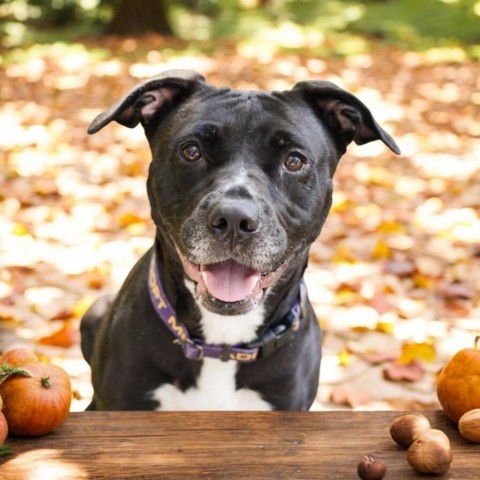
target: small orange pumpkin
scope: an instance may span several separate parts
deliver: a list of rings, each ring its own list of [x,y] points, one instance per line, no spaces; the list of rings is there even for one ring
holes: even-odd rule
[[[44,364],[37,363],[23,366],[22,370],[29,372],[29,377],[22,374],[15,374],[10,376],[0,384],[0,394],[3,399],[3,412],[8,424],[9,433],[21,436],[37,436],[47,434],[62,424],[69,414],[72,395],[71,385],[69,376],[61,367],[51,364]]]
[[[0,444],[1,446],[4,442],[8,434],[8,426],[7,421],[5,417],[1,411],[0,412]]]
[[[31,350],[24,348],[18,348],[16,349],[10,350],[3,354],[0,358],[0,366],[5,364],[14,367],[20,367],[25,365],[39,362],[38,357]]]
[[[474,344],[474,348],[465,348],[456,353],[444,367],[438,376],[437,385],[437,397],[443,409],[449,418],[457,423],[463,414],[474,409],[480,408],[480,345],[479,347],[480,336],[476,336]]]

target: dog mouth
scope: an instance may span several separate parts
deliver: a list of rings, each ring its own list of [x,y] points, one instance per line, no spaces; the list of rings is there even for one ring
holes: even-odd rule
[[[200,265],[191,262],[177,249],[185,272],[190,279],[196,283],[196,294],[207,309],[217,313],[236,314],[245,313],[258,306],[266,289],[274,285],[288,266],[287,260],[274,270],[267,272],[261,272],[231,259],[216,263]]]
[[[202,285],[213,299],[227,303],[231,303],[242,302],[251,297],[257,300],[261,299],[262,291],[262,273],[238,263],[233,260],[229,260],[218,263],[200,266],[200,272],[202,280]]]

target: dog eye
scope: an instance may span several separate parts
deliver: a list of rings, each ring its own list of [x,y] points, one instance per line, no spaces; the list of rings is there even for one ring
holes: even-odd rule
[[[182,157],[187,161],[192,162],[199,161],[197,160],[201,159],[202,155],[200,148],[198,144],[194,142],[191,142],[182,147],[181,152]]]
[[[297,172],[301,170],[305,164],[306,160],[304,156],[300,154],[295,152],[296,153],[290,153],[286,159],[284,163],[285,168],[289,171],[292,172]]]

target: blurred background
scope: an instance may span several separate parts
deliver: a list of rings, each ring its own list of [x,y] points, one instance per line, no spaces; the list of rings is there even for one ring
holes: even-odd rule
[[[320,388],[315,409],[344,408],[367,409],[436,409],[435,376],[444,363],[456,350],[472,346],[480,327],[480,0],[372,0],[368,1],[208,0],[4,0],[0,5],[0,351],[18,347],[32,348],[40,357],[64,367],[72,377],[75,399],[72,410],[83,410],[91,398],[90,372],[79,351],[79,318],[97,296],[116,291],[135,262],[151,244],[154,233],[144,185],[150,156],[141,128],[129,130],[114,123],[90,138],[85,131],[91,120],[138,82],[172,67],[199,70],[212,84],[244,89],[288,89],[303,79],[331,80],[358,96],[399,143],[403,156],[394,156],[380,141],[359,147],[351,144],[336,173],[334,203],[322,234],[313,246],[306,278],[310,296],[325,334]]]

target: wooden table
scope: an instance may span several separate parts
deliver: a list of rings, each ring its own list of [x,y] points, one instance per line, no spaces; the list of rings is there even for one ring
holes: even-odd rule
[[[387,479],[399,480],[433,478],[415,473],[406,462],[406,453],[391,440],[389,433],[390,423],[402,412],[333,412],[285,413],[159,412],[96,412],[72,413],[64,425],[52,434],[37,438],[8,438],[6,443],[15,452],[10,458],[0,460],[0,480],[153,479],[157,480],[238,479],[258,480],[267,479],[310,479],[347,480],[357,478],[356,469],[359,461],[365,453],[377,453],[388,465]],[[472,444],[461,438],[455,427],[442,412],[425,412],[433,427],[443,430],[449,437],[452,445],[453,465],[444,478],[463,480],[478,480],[480,476],[480,444]]]

